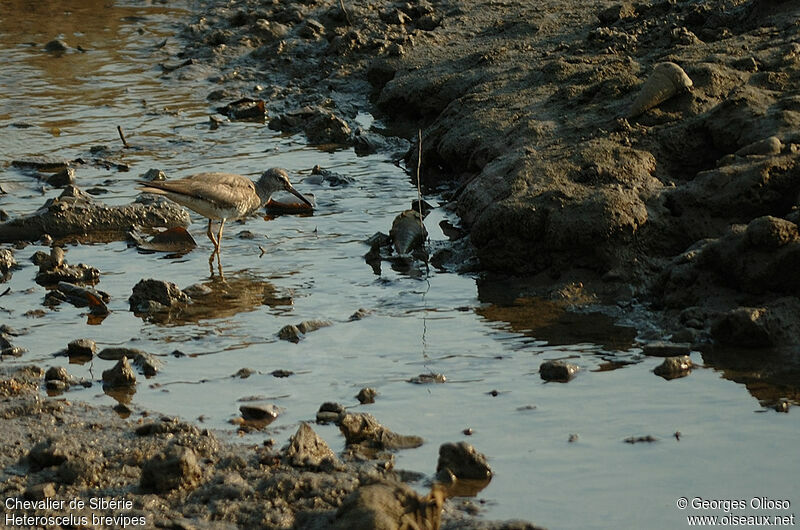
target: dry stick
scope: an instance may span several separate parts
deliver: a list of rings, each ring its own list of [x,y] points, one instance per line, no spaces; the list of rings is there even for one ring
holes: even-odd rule
[[[345,16],[346,19],[349,26],[352,26],[352,23],[346,10],[344,4],[343,0],[339,0],[340,7]]]
[[[424,359],[428,359],[427,350],[427,307],[425,299],[427,294],[431,287],[430,280],[430,272],[427,248],[425,248],[425,240],[423,240],[423,249],[425,258],[426,272],[425,279],[427,287],[423,294],[423,302],[425,309],[423,316],[423,327],[421,340],[422,342],[422,355]],[[424,223],[422,214],[423,208],[422,204],[421,181],[422,138],[421,129],[418,129],[418,156],[416,172],[417,180],[418,206],[418,211],[420,218],[420,223],[423,235],[425,232]]]
[[[416,175],[418,198],[418,211],[420,218],[420,222],[422,233],[425,232],[423,217],[423,209],[422,202],[423,202],[421,190],[421,170],[422,148],[422,138],[421,129],[418,129],[418,158],[417,162]],[[427,252],[425,252],[425,257],[426,269],[428,266]],[[423,246],[426,244],[423,240]]]
[[[122,130],[121,126],[118,125],[117,128],[118,133],[121,140],[125,148],[129,148],[130,147],[126,140]]]

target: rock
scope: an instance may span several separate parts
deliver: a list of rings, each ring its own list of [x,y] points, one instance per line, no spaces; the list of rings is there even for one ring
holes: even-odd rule
[[[46,286],[50,286],[61,282],[65,282],[69,284],[80,284],[85,283],[94,284],[99,281],[99,272],[96,268],[83,264],[79,264],[75,266],[67,264],[64,258],[64,250],[58,246],[52,246],[49,257],[40,251],[34,254],[32,261],[39,266],[39,270],[34,280],[41,285]]]
[[[321,424],[330,423],[334,423],[338,424],[347,411],[344,406],[338,403],[332,402],[324,402],[319,408],[316,414],[316,422]]]
[[[768,156],[780,154],[784,146],[778,137],[772,136],[761,140],[757,141],[747,145],[738,150],[735,154],[739,156],[757,155],[758,156]]]
[[[107,304],[111,298],[106,292],[84,287],[61,281],[58,283],[57,287],[49,292],[45,299],[45,305],[56,305],[62,301],[66,301],[78,307],[89,307],[91,314],[101,316],[109,314]]]
[[[45,44],[44,48],[46,52],[57,53],[63,53],[69,50],[69,46],[62,40],[58,39],[54,39]]]
[[[278,336],[280,339],[290,341],[296,343],[307,333],[332,325],[332,322],[328,320],[316,319],[306,320],[296,325],[289,325],[285,326],[278,332]]]
[[[130,310],[136,313],[147,313],[164,311],[187,304],[190,300],[188,296],[179,289],[174,283],[152,279],[142,279],[133,288],[133,293],[129,298]]]
[[[67,167],[50,176],[45,178],[45,181],[50,185],[56,187],[63,187],[75,184],[75,171],[72,167]]]
[[[316,469],[326,468],[328,469],[337,464],[337,459],[334,453],[325,442],[314,431],[307,423],[301,422],[300,426],[295,434],[290,438],[288,446],[283,451],[284,459],[290,466]]]
[[[55,381],[70,382],[72,378],[68,373],[66,369],[62,367],[50,367],[45,373],[44,381]]]
[[[329,110],[319,107],[304,107],[300,109],[282,114],[269,121],[269,129],[290,133],[295,133],[302,130],[307,136],[309,143],[318,145],[323,144],[348,144],[351,140],[351,130],[347,122]]]
[[[14,346],[3,333],[0,333],[0,356],[9,356],[18,357],[22,355],[26,350],[23,348]]]
[[[8,249],[0,249],[0,281],[7,281],[11,276],[10,272],[13,268],[17,266],[14,256],[12,251]]]
[[[408,486],[400,483],[377,483],[361,487],[345,498],[336,513],[332,528],[336,530],[347,530],[366,529],[375,530],[424,529],[437,530],[440,526],[443,497],[431,495],[422,498]]]
[[[747,226],[745,234],[746,239],[750,246],[771,249],[776,249],[788,244],[800,241],[800,237],[797,224],[780,218],[769,216],[762,216],[751,221]]]
[[[634,17],[636,13],[635,9],[631,4],[625,3],[620,4],[616,4],[599,12],[597,16],[601,23],[608,25],[612,24],[622,19]]]
[[[294,325],[287,325],[280,329],[278,333],[279,339],[288,341],[298,343],[302,337],[303,334],[299,330],[298,326]]]
[[[25,489],[24,497],[28,500],[37,501],[41,501],[46,499],[56,497],[56,491],[53,482],[46,482],[44,483],[36,484]]]
[[[371,313],[371,311],[363,308],[360,308],[354,312],[348,319],[348,321],[355,321],[363,319]]]
[[[109,347],[102,350],[96,355],[103,360],[109,360],[118,361],[126,357],[131,360],[136,367],[147,377],[155,376],[162,366],[162,362],[152,355],[137,348],[117,347]]]
[[[243,120],[263,122],[266,116],[266,110],[265,103],[262,99],[243,98],[216,109],[217,111],[233,120]]]
[[[628,113],[629,118],[635,117],[656,106],[677,94],[689,90],[694,83],[679,65],[671,62],[664,62],[655,65],[652,73],[640,90]]]
[[[424,373],[417,376],[411,378],[407,381],[414,384],[441,384],[445,383],[447,379],[445,375],[436,373]]]
[[[248,403],[239,407],[239,409],[244,419],[250,421],[262,422],[264,426],[267,425],[279,417],[280,410],[275,405],[269,404]]]
[[[540,365],[540,377],[544,380],[548,381],[567,382],[571,380],[579,370],[579,366],[562,361],[546,361]]]
[[[666,379],[670,379],[687,376],[693,367],[693,363],[688,355],[668,357],[658,366],[654,369],[654,373]]]
[[[471,445],[465,442],[459,442],[457,443],[446,443],[441,445],[439,451],[439,458],[437,464],[437,472],[444,469],[448,469],[453,475],[459,479],[485,480],[492,477],[492,471],[488,464],[484,455],[480,453]]]
[[[423,442],[422,437],[411,435],[399,435],[382,426],[372,415],[364,413],[347,413],[341,419],[339,427],[344,436],[348,446],[361,444],[374,449],[403,449],[419,447]]]
[[[202,470],[192,449],[174,444],[168,447],[164,452],[155,456],[144,463],[142,467],[140,486],[143,490],[158,493],[165,493],[178,489],[191,490],[197,486],[202,475]]]
[[[67,355],[70,357],[80,357],[91,358],[94,354],[96,350],[96,344],[94,340],[83,338],[85,339],[77,339],[70,342],[67,347]]]
[[[713,338],[723,344],[751,347],[760,347],[772,345],[769,331],[767,329],[765,316],[766,310],[762,308],[755,308],[741,307],[730,311],[719,318],[712,324],[711,331]]]
[[[147,228],[159,227],[188,226],[190,219],[189,215],[183,208],[168,200],[161,198],[151,199],[141,198],[132,204],[120,206],[107,206],[78,191],[69,185],[58,198],[49,200],[33,214],[16,218],[0,223],[0,242],[37,241],[46,234],[55,238],[93,234],[101,234],[105,240],[124,239],[128,230],[134,225]]]
[[[348,124],[341,118],[329,112],[323,112],[316,115],[305,124],[304,131],[310,144],[314,145],[327,144],[345,144],[349,143],[351,135],[351,130]]]
[[[151,168],[141,175],[141,180],[148,181],[163,181],[167,179],[167,175],[161,170],[156,168]]]
[[[366,387],[360,390],[356,397],[361,404],[370,404],[375,402],[375,397],[377,396],[377,392],[374,388]]]
[[[136,377],[126,357],[122,357],[113,368],[106,370],[102,373],[102,378],[104,387],[112,388],[129,387],[136,385]]]
[[[667,357],[684,354],[691,350],[691,345],[687,343],[677,343],[662,341],[651,341],[642,345],[642,350],[645,355],[657,357]]]
[[[419,212],[410,209],[404,211],[394,219],[390,232],[390,236],[396,251],[400,255],[406,255],[415,250],[423,249],[427,234]]]

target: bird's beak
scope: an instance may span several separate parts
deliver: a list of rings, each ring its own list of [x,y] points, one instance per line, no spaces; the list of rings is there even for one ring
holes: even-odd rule
[[[294,195],[311,208],[313,209],[313,206],[311,202],[291,185],[287,183],[284,189]]]

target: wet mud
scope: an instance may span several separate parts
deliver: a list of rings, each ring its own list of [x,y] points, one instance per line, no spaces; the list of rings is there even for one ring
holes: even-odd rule
[[[236,0],[223,4],[202,1],[181,35],[181,51],[161,66],[164,76],[178,81],[211,80],[218,86],[206,98],[227,117],[212,116],[211,129],[225,127],[227,120],[256,120],[288,134],[300,132],[321,149],[353,148],[358,155],[378,151],[393,154],[424,191],[438,193],[463,222],[453,242],[430,258],[444,269],[490,271],[499,275],[479,285],[480,316],[555,345],[589,341],[620,351],[639,345],[645,354],[666,358],[654,373],[668,380],[686,377],[694,366],[685,353],[701,349],[704,362],[744,385],[763,405],[784,413],[797,398],[797,356],[790,350],[800,342],[798,200],[800,193],[800,44],[796,39],[800,9],[794,2],[733,0],[707,4],[664,2],[637,4],[602,2],[578,11],[568,2],[476,2],[308,1],[297,3]],[[391,452],[422,444],[418,436],[395,434],[368,414],[332,412],[348,447],[338,455],[304,422],[285,448],[226,444],[204,429],[172,419],[143,416],[129,422],[106,410],[39,396],[43,385],[57,393],[82,382],[30,367],[2,374],[0,411],[10,449],[2,455],[4,497],[44,502],[26,515],[64,515],[44,500],[107,497],[123,503],[70,515],[138,518],[148,527],[383,528],[535,528],[526,522],[488,522],[464,514],[445,500],[492,476],[485,457],[467,444],[443,445],[430,492],[423,495],[406,486]],[[67,190],[35,213],[0,222],[0,241],[115,240],[138,228],[188,226],[188,214],[167,201],[108,207],[74,190],[68,163],[30,159],[16,166],[52,174],[44,182]],[[292,303],[269,282],[242,272],[217,279],[184,290],[160,280],[143,280],[130,297],[131,310],[148,321],[177,324]],[[145,351],[99,352],[98,356],[118,363],[102,373],[103,389],[126,406],[139,371],[151,378],[158,368]],[[382,248],[405,256],[426,236],[412,210],[373,250],[369,263],[380,271]],[[92,276],[43,279],[66,301],[103,312],[103,293],[73,283],[93,284]],[[541,364],[540,377],[555,384],[582,378],[577,365],[559,360]],[[286,327],[277,334],[293,343],[330,322],[317,319]],[[52,254],[42,258],[44,272],[62,271],[69,265]],[[82,53],[57,39],[45,45],[47,53]],[[14,253],[3,251],[0,273],[14,273]],[[274,408],[259,405],[241,410],[245,420]],[[363,126],[359,116],[366,109],[379,119],[373,127]],[[445,383],[441,374],[422,374],[418,383]],[[3,331],[3,356],[18,353]],[[323,175],[319,181],[334,187],[351,183]],[[70,344],[75,358],[96,353]],[[655,442],[650,435],[624,441]]]

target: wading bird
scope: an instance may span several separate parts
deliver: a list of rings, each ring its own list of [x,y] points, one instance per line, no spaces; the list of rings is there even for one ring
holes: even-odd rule
[[[241,218],[264,206],[274,192],[284,190],[293,194],[310,207],[314,206],[292,186],[284,169],[272,168],[264,172],[256,183],[242,175],[219,172],[207,172],[195,174],[180,179],[161,181],[140,181],[140,191],[163,195],[177,203],[188,208],[209,219],[207,234],[214,246],[214,254],[219,255],[223,228],[226,220]],[[221,220],[216,239],[211,229],[213,220]]]

